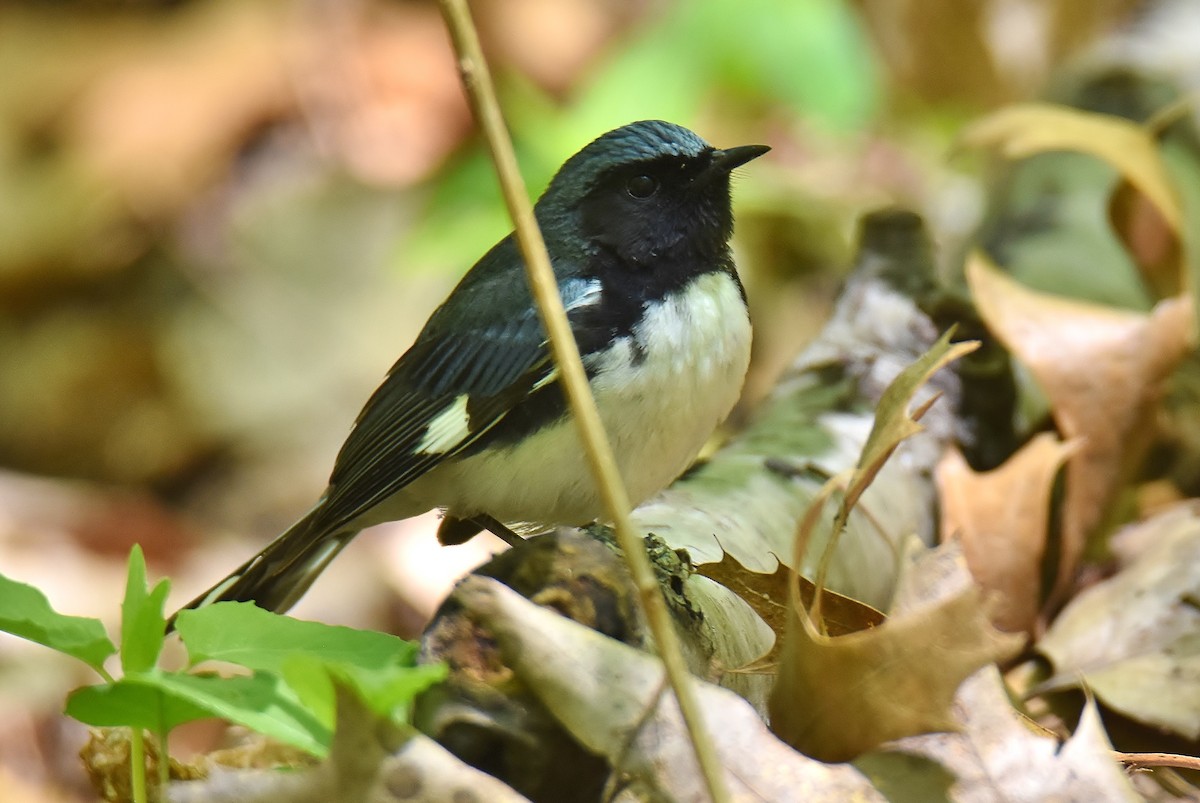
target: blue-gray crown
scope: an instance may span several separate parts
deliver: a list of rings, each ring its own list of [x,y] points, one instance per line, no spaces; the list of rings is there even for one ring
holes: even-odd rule
[[[552,181],[547,194],[573,190],[582,192],[606,170],[619,165],[665,157],[695,157],[712,149],[711,145],[687,128],[660,120],[645,120],[632,123],[605,133],[590,143],[565,162]]]
[[[675,124],[659,120],[646,120],[630,124],[603,134],[584,148],[574,157],[603,162],[628,162],[667,156],[695,157],[712,147],[691,130]]]

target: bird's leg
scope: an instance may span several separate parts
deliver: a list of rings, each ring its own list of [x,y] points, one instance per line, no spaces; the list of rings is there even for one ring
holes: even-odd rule
[[[516,533],[504,524],[490,515],[486,514],[481,514],[472,518],[471,521],[476,524],[481,528],[489,531],[511,546],[515,547],[524,542],[524,538]]]

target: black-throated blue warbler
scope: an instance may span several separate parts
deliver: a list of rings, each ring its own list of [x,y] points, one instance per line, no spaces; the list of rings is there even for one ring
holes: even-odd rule
[[[606,133],[572,156],[557,173],[534,209],[603,422],[632,502],[638,503],[664,487],[685,470],[739,396],[749,359],[751,332],[745,299],[728,244],[733,228],[729,173],[770,149],[759,144],[718,150],[684,127],[661,121],[640,121]],[[250,601],[280,613],[294,604],[328,563],[362,528],[440,508],[446,512],[437,535],[443,543],[462,543],[484,528],[507,534],[506,525],[582,525],[602,514],[603,507],[562,394],[514,238],[510,233],[479,260],[438,309],[365,406],[337,458],[326,492],[305,516],[258,554],[187,607],[223,600]]]

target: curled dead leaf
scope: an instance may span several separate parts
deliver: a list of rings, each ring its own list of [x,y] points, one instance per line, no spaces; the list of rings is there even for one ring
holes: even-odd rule
[[[1079,446],[1078,442],[1060,442],[1055,436],[1045,432],[1035,437],[1001,466],[989,472],[974,472],[957,449],[949,450],[938,467],[936,476],[942,505],[942,537],[959,539],[971,573],[984,589],[997,592],[992,621],[999,629],[1011,632],[1031,632],[1036,622],[1042,598],[1042,567],[1049,530],[1050,502],[1054,479],[1064,462]]]
[[[1073,151],[1090,154],[1115,167],[1152,203],[1174,231],[1180,231],[1182,216],[1180,201],[1161,157],[1152,132],[1143,126],[1122,118],[1048,104],[1031,103],[1014,105],[998,110],[969,126],[961,137],[962,146],[995,149],[1008,159],[1019,159],[1049,151]]]
[[[970,581],[966,566],[957,548],[946,546],[922,555],[905,582],[916,591],[905,592],[905,605],[876,629],[835,637],[819,635],[807,616],[797,610],[790,620],[777,682],[770,703],[772,729],[778,736],[807,754],[825,761],[847,761],[887,741],[919,733],[953,730],[957,727],[951,708],[958,686],[978,669],[1014,653],[1023,639],[997,631],[990,623],[982,591]],[[948,571],[944,557],[954,558]]]
[[[967,265],[967,278],[983,319],[1002,342],[1028,367],[1050,400],[1055,421],[1064,437],[1082,440],[1078,451],[1068,462],[1059,565],[1052,598],[1062,598],[1072,583],[1089,534],[1103,521],[1106,510],[1129,470],[1136,466],[1146,440],[1142,436],[1164,381],[1191,348],[1192,307],[1189,299],[1177,297],[1161,301],[1149,315],[1112,309],[1032,291],[1000,273],[981,254],[973,254]]]
[[[781,643],[787,620],[789,584],[793,570],[780,562],[770,574],[753,571],[744,567],[732,556],[726,553],[720,562],[697,566],[696,572],[732,590],[748,603],[776,634],[776,641],[771,656],[775,655]],[[826,632],[832,635],[842,635],[879,626],[886,618],[882,612],[852,598],[826,590],[824,594],[823,621]],[[798,576],[801,602],[806,608],[812,604],[816,586],[806,578]]]

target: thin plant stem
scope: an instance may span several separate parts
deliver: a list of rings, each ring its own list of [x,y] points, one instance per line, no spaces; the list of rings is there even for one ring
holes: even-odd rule
[[[838,491],[844,491],[844,486],[852,476],[852,471],[846,470],[829,478],[816,493],[798,524],[794,541],[794,571],[790,574],[789,591],[789,603],[797,616],[807,616],[819,634],[828,635],[821,613],[822,590],[825,581],[823,569],[818,571],[815,582],[813,604],[806,615],[800,594],[799,575],[812,534],[830,498]],[[831,532],[825,550],[822,554],[821,566],[826,567],[826,559],[837,536],[836,523],[835,530]]]
[[[828,635],[823,615],[823,599],[828,573],[837,544],[848,523],[850,512],[854,503],[850,497],[853,487],[843,489],[843,497],[838,509],[827,541],[818,564],[814,579],[814,594],[809,614],[820,634]],[[857,474],[851,476],[851,483]]]
[[[628,565],[708,789],[714,803],[729,801],[723,770],[703,720],[671,618],[643,542],[634,529],[629,515],[630,503],[590,390],[577,346],[562,303],[541,232],[538,227],[499,106],[473,21],[465,0],[439,0],[458,58],[459,71],[472,107],[487,142],[515,230],[532,293],[547,334],[565,393],[601,496]]]
[[[131,794],[133,803],[147,803],[144,738],[141,728],[135,726],[131,729],[130,746],[130,774]]]

